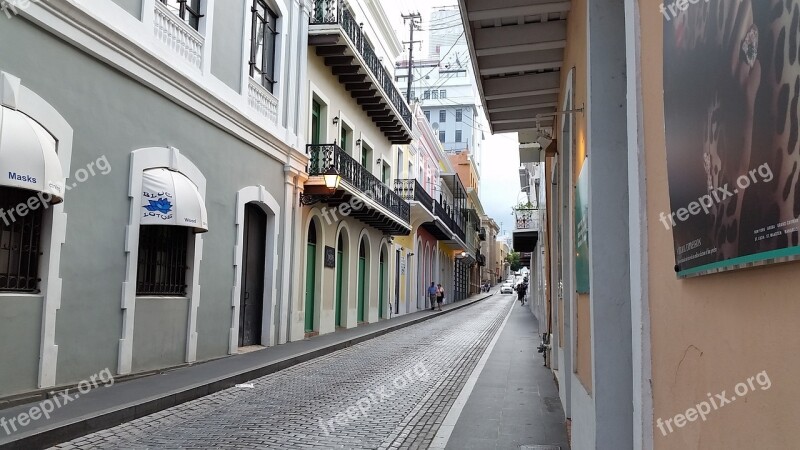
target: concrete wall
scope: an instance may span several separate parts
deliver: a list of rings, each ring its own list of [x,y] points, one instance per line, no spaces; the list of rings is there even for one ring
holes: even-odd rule
[[[143,0],[111,0],[115,3],[128,12],[137,19],[141,19],[142,13],[142,4]]]
[[[26,45],[0,46],[0,69],[22,78],[22,83],[50,103],[74,129],[72,172],[105,155],[112,172],[93,177],[71,189],[63,205],[68,216],[66,242],[62,249],[61,272],[63,287],[61,309],[57,312],[56,343],[59,347],[57,383],[71,383],[106,368],[116,368],[122,320],[120,293],[125,274],[125,229],[129,214],[128,185],[132,150],[154,146],[175,146],[197,166],[207,179],[206,203],[210,231],[203,235],[205,256],[199,268],[202,291],[197,318],[198,343],[197,356],[199,360],[227,355],[231,318],[231,289],[234,279],[233,264],[236,194],[242,187],[262,184],[276,198],[284,198],[283,164],[139,83],[31,25],[20,16],[0,26],[0,42],[22,42]],[[182,360],[185,354],[184,336],[172,330],[186,330],[186,315],[173,304],[151,302],[136,314],[134,345],[136,371]],[[21,332],[19,345],[4,347],[1,359],[15,363],[0,365],[0,380],[17,380],[12,384],[0,383],[0,395],[36,388],[36,377],[29,372],[40,356],[32,337],[39,334],[41,319],[35,300],[28,304],[11,306],[2,314],[20,318],[33,332]],[[59,82],[54,84],[52,71],[42,70],[42,60],[57,68]],[[15,303],[4,298],[3,306]],[[158,356],[149,352],[161,347]],[[164,330],[168,321],[173,328]]]
[[[0,368],[0,394],[10,394],[22,392],[35,388],[38,375],[39,364],[38,357],[41,339],[40,334],[42,311],[42,295],[1,295],[0,303],[0,356],[4,362]],[[13,364],[7,363],[14,360]]]
[[[735,385],[763,371],[767,372],[772,386],[766,391],[758,387],[744,399],[739,399],[711,413],[705,422],[693,422],[665,436],[655,427],[654,445],[655,449],[697,449],[793,448],[800,439],[798,400],[800,388],[796,381],[800,368],[800,361],[793,356],[800,345],[800,335],[796,331],[800,308],[797,293],[800,289],[800,264],[796,262],[728,272],[683,280],[675,277],[672,234],[658,222],[659,212],[670,210],[665,151],[663,90],[663,16],[654,12],[655,4],[639,0],[641,11],[641,62],[643,144],[646,173],[647,210],[642,218],[647,227],[648,299],[650,314],[654,420],[670,418],[707,399],[707,393],[715,394],[726,390],[729,397]]]
[[[247,65],[248,61],[242,61],[242,45],[247,46],[247,54],[249,58],[249,35],[247,41],[243,42],[245,13],[250,13],[251,3],[243,2],[217,1],[214,5],[214,26],[212,39],[211,70],[213,75],[232,89],[236,91],[240,90],[243,81],[241,77],[243,63]],[[282,18],[283,24],[286,25],[286,19]],[[281,76],[277,72],[276,77]]]

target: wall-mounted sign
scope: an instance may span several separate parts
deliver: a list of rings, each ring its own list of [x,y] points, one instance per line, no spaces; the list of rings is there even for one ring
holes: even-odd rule
[[[577,292],[581,294],[588,294],[590,290],[589,273],[589,215],[588,192],[588,182],[589,160],[587,157],[584,162],[580,172],[575,190],[575,242],[576,252],[575,261]]]
[[[406,260],[405,258],[401,258],[400,257],[399,262],[400,275],[405,275],[406,271]]]
[[[336,264],[336,252],[334,248],[329,246],[325,246],[324,251],[324,266],[328,268],[334,268]]]
[[[800,165],[800,141],[798,137],[797,79],[800,75],[800,64],[796,64],[797,48],[796,24],[798,1],[715,0],[715,5],[693,2],[684,8],[668,6],[664,14],[664,103],[666,148],[670,209],[658,212],[659,227],[672,234],[674,243],[675,271],[683,277],[795,259],[799,256],[800,185],[797,181],[797,169]]]

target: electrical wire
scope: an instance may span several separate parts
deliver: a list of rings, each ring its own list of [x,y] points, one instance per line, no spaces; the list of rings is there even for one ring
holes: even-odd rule
[[[446,58],[455,47],[461,37],[466,33],[462,31],[461,35],[458,37],[454,43],[445,54],[445,55],[440,58],[440,62]],[[421,77],[418,79],[425,79],[431,73],[435,70],[439,68],[438,64],[437,66],[432,68],[431,70]]]

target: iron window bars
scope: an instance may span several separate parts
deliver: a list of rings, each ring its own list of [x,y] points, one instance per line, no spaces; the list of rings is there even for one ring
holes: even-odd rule
[[[43,212],[43,207],[35,209],[29,209],[26,215],[3,215],[0,221],[0,291],[21,292],[38,292],[40,278],[38,274],[41,251],[40,246]],[[26,204],[30,198],[37,198],[29,191],[12,188],[0,188],[0,209],[5,212],[13,213],[18,205]]]
[[[143,295],[186,296],[187,260],[187,253],[189,238],[189,228],[178,226],[154,225],[140,225],[139,248],[136,295]]]

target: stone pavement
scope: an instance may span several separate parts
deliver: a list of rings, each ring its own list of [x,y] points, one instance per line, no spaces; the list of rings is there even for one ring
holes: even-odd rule
[[[219,359],[136,379],[115,382],[113,386],[93,390],[79,399],[54,410],[47,419],[32,421],[23,428],[10,433],[0,432],[0,448],[42,448],[162,411],[166,409],[251,380],[301,364],[403,328],[421,324],[427,321],[435,322],[464,309],[469,309],[476,303],[492,295],[483,293],[457,303],[445,305],[442,312],[423,311],[312,338],[235,356]],[[0,410],[0,420],[14,418],[29,411],[36,402]]]
[[[537,336],[538,324],[527,303],[523,306],[516,302],[507,322],[459,416],[445,449],[459,450],[478,449],[483,450],[533,448],[538,445],[548,449],[569,449],[564,413],[552,373],[543,364],[543,357],[536,352],[541,339]]]
[[[210,448],[286,449],[313,448],[327,449],[428,448],[447,413],[513,305],[512,296],[495,296],[471,306],[361,343],[336,352],[251,381],[253,387],[234,387],[57,446],[58,449],[147,449]],[[546,407],[532,404],[531,411]]]

